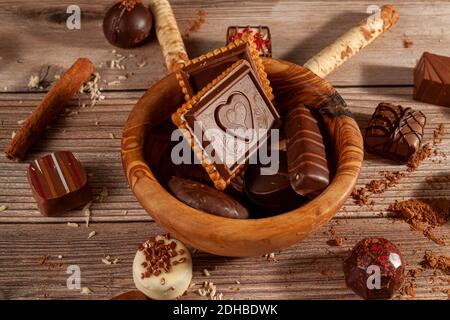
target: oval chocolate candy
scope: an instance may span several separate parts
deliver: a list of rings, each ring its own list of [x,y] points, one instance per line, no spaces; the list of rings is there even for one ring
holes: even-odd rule
[[[279,150],[278,159],[274,158],[270,161],[276,161],[274,173],[270,168],[270,164],[266,165],[256,164],[249,165],[245,174],[244,187],[247,197],[255,204],[263,209],[270,209],[274,211],[273,213],[284,212],[292,210],[296,208],[303,202],[304,198],[296,193],[292,188],[289,179],[287,168],[287,159],[285,151]],[[275,153],[272,150],[272,155]]]
[[[168,183],[168,187],[171,192],[176,198],[189,206],[206,212],[211,214],[228,218],[245,219],[249,217],[249,211],[237,201],[224,193],[215,189],[194,181],[177,177],[172,177]]]

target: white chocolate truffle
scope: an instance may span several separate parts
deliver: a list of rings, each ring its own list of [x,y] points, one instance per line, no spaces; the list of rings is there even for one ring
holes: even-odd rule
[[[157,236],[151,238],[140,247],[135,256],[133,263],[133,278],[136,288],[150,298],[157,300],[163,300],[174,299],[182,295],[189,287],[192,277],[192,259],[189,251],[184,244],[177,240],[169,238],[168,236]]]

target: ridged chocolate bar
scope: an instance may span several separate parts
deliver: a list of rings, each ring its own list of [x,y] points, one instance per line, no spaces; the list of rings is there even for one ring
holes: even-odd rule
[[[389,103],[383,102],[379,104],[374,113],[365,134],[365,148],[368,152],[399,161],[404,162],[409,161],[419,148],[423,137],[424,129],[426,122],[426,117],[422,112]]]
[[[298,194],[311,198],[316,196],[322,192],[329,184],[329,172],[325,146],[319,124],[310,109],[301,104],[288,110],[285,119],[285,124],[284,128],[287,141],[287,150],[288,170],[290,182],[293,188]]]

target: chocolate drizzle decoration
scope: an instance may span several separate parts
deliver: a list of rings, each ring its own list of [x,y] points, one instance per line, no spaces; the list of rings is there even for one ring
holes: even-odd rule
[[[419,148],[423,137],[424,129],[426,122],[426,117],[422,112],[389,103],[382,102],[378,105],[366,131],[365,142],[365,149],[369,152],[383,156],[402,162],[406,162],[416,153]]]

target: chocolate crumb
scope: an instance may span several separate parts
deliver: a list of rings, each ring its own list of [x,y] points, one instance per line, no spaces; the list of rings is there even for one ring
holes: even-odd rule
[[[335,239],[331,239],[327,241],[327,244],[331,246],[335,246],[342,247],[344,244],[345,238],[341,237],[336,237]]]
[[[194,20],[190,22],[190,24],[185,33],[184,31],[183,37],[184,39],[188,39],[192,33],[194,33],[200,30],[201,26],[203,25],[205,21],[206,13],[204,10],[199,9],[198,11],[197,9],[196,15]]]
[[[406,48],[411,48],[414,44],[415,43],[411,40],[406,38],[404,39],[403,40],[403,47]]]

